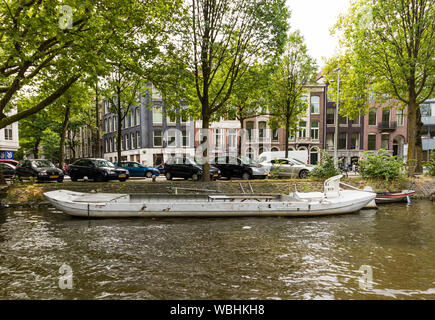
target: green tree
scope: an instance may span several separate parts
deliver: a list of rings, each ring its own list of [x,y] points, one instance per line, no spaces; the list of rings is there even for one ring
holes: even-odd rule
[[[269,92],[268,98],[269,102],[269,112],[271,116],[270,125],[275,128],[280,127],[285,128],[285,157],[288,157],[288,143],[290,132],[297,127],[298,117],[306,112],[308,105],[308,101],[303,97],[306,90],[304,86],[308,81],[312,79],[317,68],[313,58],[308,55],[307,48],[302,37],[298,31],[289,34],[284,52],[280,58],[276,70],[270,79]]]
[[[435,52],[434,47],[435,7],[432,0],[391,0],[377,1],[373,0],[365,1],[360,0],[353,3],[347,15],[340,17],[335,28],[342,32],[343,57],[338,60],[347,59],[349,68],[343,72],[344,82],[343,97],[346,101],[343,106],[348,114],[356,114],[366,102],[368,93],[373,92],[374,97],[379,101],[394,98],[408,106],[408,151],[407,158],[409,162],[417,161],[416,170],[421,171],[421,124],[419,105],[432,95],[435,87]],[[351,88],[352,84],[357,84],[352,92]],[[331,88],[335,89],[336,84],[331,83]],[[408,173],[413,175],[413,168]],[[355,101],[362,100],[362,104]],[[345,80],[348,74],[350,79]]]
[[[224,112],[223,116],[232,119],[236,118],[240,122],[241,133],[238,137],[238,156],[241,157],[241,151],[244,128],[244,121],[247,119],[256,117],[267,113],[267,104],[265,98],[267,91],[268,80],[273,68],[269,65],[261,65],[259,62],[251,66],[234,86],[233,92],[227,102],[226,106],[219,111]],[[216,114],[220,117],[220,112]]]
[[[182,57],[187,59],[184,64],[192,74],[194,89],[194,100],[191,107],[196,108],[202,119],[202,128],[204,129],[203,146],[209,146],[208,131],[211,120],[214,114],[224,109],[233,91],[234,85],[241,79],[247,68],[259,57],[266,60],[282,48],[285,40],[285,33],[288,27],[287,21],[289,13],[284,0],[192,0],[185,7],[187,14],[181,25],[180,42],[184,51],[188,50],[187,54]],[[208,153],[208,147],[203,148],[204,172],[209,172]],[[209,180],[209,174],[203,174],[204,180]]]

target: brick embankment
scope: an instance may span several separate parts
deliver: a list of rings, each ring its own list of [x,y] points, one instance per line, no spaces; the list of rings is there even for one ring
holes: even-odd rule
[[[323,181],[319,180],[309,179],[302,180],[298,179],[290,179],[288,180],[253,180],[249,181],[233,180],[227,181],[223,180],[211,182],[196,182],[179,180],[177,181],[160,181],[156,182],[131,180],[123,183],[117,182],[95,183],[97,182],[72,182],[56,183],[34,184],[27,183],[21,184],[14,184],[3,190],[1,201],[2,205],[15,206],[32,206],[47,205],[43,192],[62,189],[74,191],[85,192],[128,193],[163,193],[174,192],[174,188],[179,188],[177,193],[195,193],[197,189],[202,189],[213,190],[217,193],[235,194],[236,193],[251,193],[251,186],[254,193],[265,193],[286,194],[296,190],[300,192],[319,192],[323,191]],[[410,180],[406,179],[392,182],[380,181],[369,181],[358,178],[343,179],[342,181],[348,184],[361,189],[366,186],[371,186],[375,192],[388,191],[393,191],[407,189],[412,189],[416,191],[415,197],[427,199],[435,192],[435,178],[422,177]],[[207,193],[214,193],[212,190]]]

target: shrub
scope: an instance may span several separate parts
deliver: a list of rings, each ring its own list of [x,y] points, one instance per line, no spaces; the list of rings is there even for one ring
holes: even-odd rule
[[[404,167],[402,161],[399,161],[396,156],[391,156],[384,149],[380,149],[374,154],[368,152],[364,152],[365,159],[360,160],[359,165],[359,172],[363,178],[376,179],[381,179],[389,181],[402,177],[404,173]]]
[[[429,171],[429,175],[434,176],[435,176],[435,152],[432,152],[430,156],[430,157],[429,161],[425,162],[425,166],[427,167]]]
[[[334,165],[334,161],[332,157],[328,154],[326,150],[321,150],[321,157],[318,165],[310,172],[310,176],[318,178],[323,178],[325,179],[330,177],[335,176],[340,174],[340,170]]]

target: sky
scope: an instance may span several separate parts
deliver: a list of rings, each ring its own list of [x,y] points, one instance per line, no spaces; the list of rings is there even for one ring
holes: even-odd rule
[[[338,47],[338,39],[330,35],[330,29],[336,22],[339,14],[346,13],[350,6],[350,0],[286,0],[291,12],[290,26],[292,31],[299,29],[305,40],[310,55],[316,59],[319,68],[323,67],[324,63],[322,57],[329,57],[333,56],[336,47]]]

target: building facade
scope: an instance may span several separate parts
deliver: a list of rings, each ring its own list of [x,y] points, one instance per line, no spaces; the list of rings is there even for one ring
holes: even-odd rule
[[[420,106],[421,118],[423,125],[421,133],[422,135],[422,140],[423,160],[428,161],[431,153],[435,151],[435,98],[427,100],[422,104]]]
[[[7,159],[11,160],[15,158],[15,153],[19,148],[19,142],[18,121],[11,124],[0,130],[0,159]]]
[[[176,155],[194,155],[194,124],[192,120],[182,115],[173,117],[167,115],[164,104],[161,97],[154,89],[151,94],[147,94],[141,97],[139,105],[131,107],[127,115],[122,122],[121,141],[121,152],[122,160],[136,161],[144,165],[151,166],[156,166],[165,161],[169,156]],[[116,141],[117,137],[117,116],[108,111],[108,102],[106,98],[103,103],[104,149],[104,157],[110,161],[114,162],[118,161],[117,145]]]

